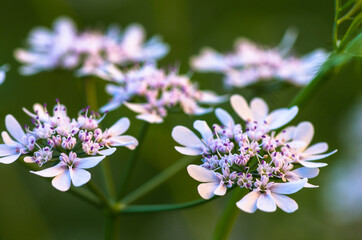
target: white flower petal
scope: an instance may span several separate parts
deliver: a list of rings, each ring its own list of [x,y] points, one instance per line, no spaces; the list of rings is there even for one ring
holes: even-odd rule
[[[24,158],[24,162],[29,163],[33,163],[36,161],[32,158],[34,157],[27,156],[25,157]]]
[[[10,146],[6,144],[0,144],[0,156],[5,156],[12,155],[16,154],[16,149],[12,146]]]
[[[215,93],[211,91],[208,91],[204,90],[202,91],[201,92],[201,99],[199,99],[200,104],[201,103],[210,104],[216,104],[224,102],[228,99],[227,96],[219,96]]]
[[[188,165],[187,170],[190,176],[194,179],[200,182],[213,182],[217,183],[218,186],[220,182],[220,180],[216,175],[214,171],[210,170],[198,165],[195,165],[191,164],[193,165]]]
[[[298,107],[295,106],[289,109],[277,109],[270,113],[266,119],[267,123],[268,123],[269,129],[277,129],[283,126],[289,122],[297,115],[298,111]]]
[[[5,71],[0,70],[0,83],[1,85],[4,81],[6,76]]]
[[[254,120],[253,117],[253,115],[250,108],[249,107],[247,101],[240,95],[233,95],[230,99],[231,104],[235,112],[245,121],[250,121]]]
[[[114,137],[110,139],[112,143],[111,142],[111,146],[124,146],[132,150],[136,148],[138,145],[138,140],[132,136],[127,135],[123,135],[123,136]]]
[[[118,101],[110,101],[110,102],[100,108],[100,112],[103,113],[105,112],[114,110],[118,108],[122,105],[122,103]]]
[[[115,124],[108,129],[108,133],[112,136],[118,136],[126,132],[130,125],[130,122],[128,118],[126,117],[119,119]]]
[[[13,140],[6,131],[3,131],[1,134],[3,140],[6,145],[15,146],[16,146],[19,144]]]
[[[318,188],[319,186],[318,185],[314,185],[307,182],[305,186],[303,187],[308,188]]]
[[[226,194],[227,188],[224,184],[220,183],[216,189],[215,188],[214,194],[220,196],[222,196]]]
[[[196,120],[193,125],[196,130],[201,134],[203,139],[207,141],[208,140],[213,137],[213,134],[210,128],[207,124],[206,121]]]
[[[254,213],[257,209],[257,201],[261,194],[259,191],[252,191],[246,195],[239,201],[236,204],[238,208],[246,212],[250,213]]]
[[[220,184],[213,182],[209,183],[203,183],[198,185],[198,192],[203,199],[209,199],[213,197],[214,196],[214,192],[218,186]]]
[[[311,168],[318,168],[327,166],[329,164],[325,163],[312,162],[306,161],[300,161],[300,164],[304,166],[304,167]]]
[[[319,169],[317,168],[310,168],[302,167],[291,171],[299,177],[302,178],[312,178],[316,177],[319,173]]]
[[[37,171],[30,171],[31,173],[44,177],[53,177],[61,174],[65,171],[67,171],[68,167],[65,165],[61,163],[58,164],[54,166],[43,170]]]
[[[107,156],[98,156],[94,157],[78,158],[79,159],[75,160],[74,166],[75,165],[77,169],[78,168],[88,169],[94,167],[106,157]]]
[[[215,110],[215,114],[216,116],[223,125],[224,126],[234,126],[235,124],[234,120],[233,119],[230,114],[226,111],[220,108],[218,108]]]
[[[112,155],[116,150],[116,148],[110,148],[103,150],[97,152],[100,154],[106,156]]]
[[[32,113],[24,107],[21,109],[29,116],[34,119],[38,118],[37,117],[37,115],[33,113]]]
[[[328,149],[328,144],[324,142],[319,142],[321,143],[317,143],[309,147],[305,150],[303,151],[303,155],[313,155],[322,153],[327,151]]]
[[[297,126],[293,136],[293,140],[302,141],[303,141],[307,144],[306,145],[307,147],[310,143],[313,137],[314,133],[314,129],[313,125],[309,122],[302,122]]]
[[[304,152],[302,153],[303,159],[301,160],[306,161],[312,161],[322,159],[327,157],[337,152],[337,150],[335,150],[329,153],[317,155],[308,156],[306,157],[304,156]]]
[[[268,212],[274,212],[276,209],[276,203],[275,203],[273,198],[270,193],[267,192],[260,195],[257,201],[257,208],[263,211]]]
[[[79,168],[72,168],[68,171],[70,172],[70,177],[74,186],[78,187],[83,185],[88,182],[91,178],[91,174],[87,171],[83,169]]]
[[[298,209],[298,204],[292,199],[286,196],[279,194],[272,193],[272,195],[277,206],[285,212],[290,213],[294,212],[295,211]]]
[[[150,123],[161,123],[163,122],[163,118],[160,116],[154,113],[153,114],[147,113],[143,114],[141,114],[136,117],[138,119],[143,120]]]
[[[307,182],[307,178],[306,178],[296,181],[284,183],[274,183],[269,189],[271,192],[281,194],[291,194],[296,192],[303,188]]]
[[[289,126],[291,127],[288,127],[281,131],[275,138],[282,141],[286,142],[292,139],[292,136],[295,130],[295,127],[293,126]]]
[[[200,155],[204,152],[201,149],[201,148],[184,147],[177,146],[175,146],[175,149],[180,153],[185,155],[194,156]]]
[[[10,134],[19,142],[21,142],[23,137],[25,136],[25,134],[23,130],[18,122],[11,114],[7,115],[5,121],[6,127]]]
[[[204,145],[202,141],[200,140],[198,136],[189,129],[183,126],[177,126],[173,128],[172,132],[172,136],[175,141],[184,146],[191,147],[197,147],[202,146]]]
[[[251,101],[250,106],[250,108],[254,118],[253,120],[255,120],[259,122],[261,122],[265,120],[268,114],[269,110],[268,106],[264,100],[260,98],[255,98]]]
[[[147,109],[145,108],[145,104],[138,104],[134,103],[124,102],[124,105],[128,107],[131,110],[137,113],[147,113]]]
[[[71,185],[71,180],[69,172],[69,170],[67,170],[65,171],[59,175],[55,177],[52,181],[52,183],[53,187],[61,191],[65,191],[69,190],[69,189]]]
[[[0,163],[8,164],[12,163],[17,160],[20,156],[22,154],[18,153],[20,154],[11,155],[3,157],[0,158]]]

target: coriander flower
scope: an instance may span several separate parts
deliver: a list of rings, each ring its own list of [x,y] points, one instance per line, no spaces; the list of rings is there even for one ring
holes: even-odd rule
[[[277,206],[284,211],[288,213],[295,212],[298,208],[298,204],[292,199],[283,194],[291,194],[296,192],[303,188],[307,182],[306,178],[297,181],[285,183],[276,183],[268,182],[269,178],[263,175],[260,180],[257,179],[255,183],[255,189],[246,195],[239,201],[236,203],[237,207],[246,212],[250,213],[254,213],[258,209],[262,211],[269,212],[274,212]]]
[[[317,143],[309,147],[308,147],[313,137],[314,133],[314,129],[313,125],[309,122],[301,122],[295,129],[292,137],[292,141],[299,142],[303,142],[304,144],[298,146],[291,151],[295,156],[297,162],[304,166],[308,168],[317,168],[327,166],[327,163],[321,163],[313,162],[316,160],[322,159],[327,157],[337,152],[337,149],[329,153],[321,154],[328,150],[328,144],[324,142]]]
[[[123,65],[136,62],[154,61],[166,55],[169,49],[168,45],[162,42],[161,38],[156,36],[145,42],[145,32],[142,26],[137,24],[133,24],[129,26],[122,32],[118,26],[110,26],[105,33],[95,30],[78,31],[73,21],[66,17],[60,17],[54,21],[53,29],[48,29],[44,27],[38,27],[31,31],[28,41],[29,49],[17,49],[15,52],[15,58],[25,65],[20,68],[20,73],[24,75],[31,75],[43,71],[52,70],[57,68],[70,69],[78,69],[78,75],[83,75],[94,74],[98,67],[106,63],[111,63],[123,66]]]
[[[278,130],[294,118],[298,110],[296,106],[289,109],[278,109],[269,113],[267,104],[261,98],[254,98],[249,106],[244,98],[239,95],[232,95],[231,104],[236,112],[245,122],[244,126],[235,122],[229,113],[222,109],[216,109],[215,113],[221,124],[213,124],[211,129],[205,121],[198,120],[194,122],[194,127],[201,136],[183,126],[175,126],[172,132],[173,139],[182,146],[175,146],[176,150],[182,154],[200,156],[201,160],[200,165],[189,165],[187,169],[190,176],[201,183],[198,187],[198,192],[202,198],[209,199],[215,195],[222,196],[232,187],[247,188],[250,192],[236,204],[241,210],[251,213],[258,209],[268,212],[276,211],[277,206],[285,212],[294,212],[299,207],[293,199],[283,195],[295,193],[303,188],[313,188],[318,187],[307,182],[310,179],[316,177],[319,173],[318,167],[324,165],[306,166],[309,162],[320,157],[327,157],[335,151],[327,155],[319,154],[325,151],[325,144],[318,143],[306,149],[311,140],[311,136],[310,123],[303,122],[296,127],[292,126],[286,127],[282,130]]]
[[[178,107],[185,113],[189,115],[201,115],[212,111],[212,108],[201,107],[200,104],[218,104],[226,99],[222,96],[217,96],[214,92],[199,90],[197,86],[191,82],[190,78],[184,75],[180,75],[174,70],[167,72],[162,69],[157,69],[154,64],[146,64],[139,68],[133,68],[126,72],[121,71],[114,66],[107,64],[98,69],[97,75],[103,79],[113,82],[106,86],[106,90],[112,97],[109,103],[99,109],[104,112],[116,109],[124,104],[127,107],[138,114],[137,118],[152,123],[161,123],[167,115],[169,109]]]
[[[197,71],[204,72],[217,72],[224,75],[224,82],[227,87],[235,87],[239,88],[248,86],[256,83],[260,81],[275,79],[292,83],[300,86],[307,85],[317,74],[321,66],[327,59],[330,54],[323,50],[318,49],[300,58],[294,56],[288,53],[292,47],[296,38],[296,32],[288,30],[279,46],[274,48],[267,48],[256,44],[246,39],[238,39],[235,43],[234,51],[226,54],[221,54],[210,48],[205,48],[201,51],[200,55],[192,58],[191,63],[192,67]]]
[[[8,164],[13,162],[23,155],[25,163],[35,163],[40,167],[46,167],[46,169],[32,172],[38,175],[46,177],[55,177],[52,182],[53,186],[59,190],[64,191],[69,190],[71,180],[74,186],[81,186],[90,180],[90,174],[83,169],[91,168],[97,165],[105,157],[114,153],[116,149],[115,147],[124,146],[132,150],[138,145],[137,139],[131,136],[123,135],[131,124],[127,118],[122,118],[108,129],[102,130],[98,125],[103,118],[98,113],[90,112],[88,107],[80,111],[77,118],[69,118],[66,107],[57,100],[57,104],[54,106],[52,114],[47,110],[47,105],[34,104],[35,114],[24,108],[24,110],[32,119],[33,127],[27,125],[24,131],[20,125],[12,115],[7,115],[5,121],[7,131],[2,132],[2,137],[5,144],[0,144],[0,162]],[[55,166],[47,168],[53,162],[57,162]],[[13,140],[10,135],[15,139]]]
[[[52,186],[60,191],[67,191],[70,187],[72,182],[75,187],[79,187],[83,185],[89,181],[91,177],[90,173],[83,169],[88,169],[94,167],[106,157],[104,156],[91,157],[83,158],[77,158],[77,154],[73,152],[69,152],[69,156],[62,152],[59,158],[60,162],[56,165],[52,167],[39,171],[30,171],[30,172],[43,177],[54,177],[52,181]]]

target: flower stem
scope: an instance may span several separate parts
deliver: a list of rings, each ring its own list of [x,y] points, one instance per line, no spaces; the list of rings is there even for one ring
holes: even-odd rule
[[[192,160],[196,159],[196,157],[192,157],[186,156],[180,159],[173,164],[169,167],[151,179],[129,194],[121,200],[121,204],[127,205],[135,201],[155,188],[167,180],[171,177],[176,173],[192,162]]]
[[[97,92],[96,89],[96,79],[92,77],[85,77],[83,78],[85,91],[86,96],[86,100],[87,104],[91,107],[91,109],[95,111],[98,110]]]
[[[84,80],[84,84],[87,102],[87,103],[94,111],[98,110],[97,92],[96,89],[96,79],[93,77],[85,77]],[[116,192],[110,164],[109,159],[105,158],[101,163],[103,178],[105,181],[106,188],[109,196],[113,198],[117,197],[116,196]]]
[[[212,200],[217,198],[219,197],[215,197],[208,200],[202,199],[200,199],[183,203],[173,204],[165,204],[145,205],[132,205],[124,207],[120,204],[116,206],[118,212],[123,213],[138,213],[155,212],[164,211],[179,210],[188,208],[204,204],[211,201]]]
[[[83,189],[71,187],[68,192],[74,196],[98,208],[101,208],[101,203],[98,198],[91,193]],[[29,170],[35,171],[39,170],[39,169],[24,162],[22,157],[17,162],[21,164],[24,167]],[[50,181],[50,179],[46,178],[42,178],[42,179]]]
[[[116,199],[117,193],[116,194],[116,189],[114,183],[114,179],[113,181],[111,166],[108,158],[105,158],[102,162],[101,164],[103,173],[105,179],[107,191],[109,195],[112,199]]]
[[[112,204],[98,187],[90,180],[87,184],[87,185],[91,192],[99,198],[104,206],[111,210],[114,208]]]
[[[331,55],[321,68],[320,72],[317,75],[307,86],[305,86],[291,102],[289,105],[289,107],[297,105],[297,106],[301,108],[304,105],[310,100],[312,95],[333,75],[337,73],[343,65],[349,61],[350,57],[346,55],[333,53]]]
[[[121,176],[120,184],[118,194],[118,198],[116,199],[120,199],[123,195],[130,180],[132,173],[134,167],[136,163],[136,161],[139,155],[148,129],[150,124],[148,122],[144,122],[142,127],[141,128],[138,138],[139,144],[133,152],[127,162],[122,175]]]
[[[233,192],[222,214],[222,215],[217,223],[213,236],[213,240],[227,240],[232,230],[234,224],[240,211],[236,206],[236,202],[241,199],[241,198],[243,194],[243,189],[237,187]]]
[[[105,240],[118,240],[120,236],[120,225],[121,227],[120,220],[120,215],[118,214],[110,213],[110,212],[106,214],[105,229]]]

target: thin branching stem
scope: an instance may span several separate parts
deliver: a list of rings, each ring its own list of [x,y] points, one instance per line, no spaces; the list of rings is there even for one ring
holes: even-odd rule
[[[123,195],[129,182],[135,165],[139,155],[147,133],[150,123],[146,122],[144,122],[141,128],[138,138],[139,144],[136,148],[132,153],[130,157],[126,163],[123,173],[122,173],[118,192],[118,196],[117,199],[120,199]]]
[[[157,187],[189,164],[196,158],[194,157],[185,156],[177,161],[169,167],[154,177],[129,194],[121,200],[121,203],[125,205],[132,203],[143,196]]]

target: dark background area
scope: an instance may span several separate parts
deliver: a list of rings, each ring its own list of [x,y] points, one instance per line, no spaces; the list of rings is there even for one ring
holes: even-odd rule
[[[68,107],[70,116],[77,116],[77,112],[86,105],[83,87],[81,79],[74,77],[71,71],[44,72],[33,76],[20,76],[17,71],[19,65],[13,57],[14,49],[25,46],[26,37],[32,28],[39,25],[50,27],[54,19],[63,15],[73,18],[79,29],[92,28],[105,29],[109,24],[116,23],[124,27],[135,21],[145,26],[148,37],[159,33],[171,47],[170,53],[160,62],[158,66],[168,66],[180,63],[182,73],[189,72],[189,58],[199,53],[202,47],[209,46],[223,52],[231,50],[235,39],[243,36],[259,43],[271,46],[277,45],[287,28],[292,26],[298,29],[299,35],[294,49],[297,54],[303,55],[318,47],[332,51],[332,31],[334,8],[334,1],[326,0],[314,1],[310,0],[300,1],[281,0],[277,1],[213,0],[118,0],[67,0],[15,0],[0,2],[0,65],[9,63],[11,68],[4,83],[0,87],[0,129],[5,130],[4,121],[6,114],[13,114],[23,126],[30,119],[21,111],[22,106],[30,109],[35,102],[54,104],[56,97]],[[361,61],[353,60],[315,94],[293,123],[309,119],[316,128],[314,142],[327,141],[332,149],[339,149],[338,153],[327,159],[329,166],[322,168],[319,176],[310,182],[320,185],[320,189],[305,189],[291,196],[299,203],[299,210],[291,215],[279,210],[275,213],[258,212],[251,215],[241,211],[230,239],[356,239],[362,235],[360,214],[351,221],[346,212],[338,212],[338,202],[330,198],[343,198],[335,187],[340,179],[350,172],[335,173],[343,166],[353,166],[362,157],[357,155],[358,144],[351,146],[350,142],[362,133],[354,131],[346,132],[352,124],[362,124],[353,119],[353,112],[361,111],[362,97]],[[0,239],[101,239],[103,235],[104,221],[102,212],[68,194],[55,190],[48,181],[29,173],[18,163],[0,166]],[[171,212],[143,214],[127,214],[122,216],[122,239],[210,239],[215,225],[225,206],[228,195],[204,205],[190,209]],[[171,137],[171,130],[176,125],[181,124],[191,128],[193,120],[200,119],[206,120],[211,124],[217,121],[213,114],[199,117],[190,117],[179,114],[169,114],[164,124],[151,126],[128,190],[141,184],[182,157],[174,148],[175,143]],[[179,203],[200,198],[196,189],[198,183],[189,177],[185,168],[163,185],[142,199],[137,203]],[[266,99],[272,109],[286,106],[299,90],[296,86],[265,93],[252,92]],[[108,114],[103,126],[111,126],[119,117],[128,116],[131,122],[130,134],[137,136],[141,123],[130,110],[122,108]],[[193,80],[199,82],[201,89],[212,89],[221,94],[227,93],[222,89],[222,77],[218,75],[193,73]],[[115,175],[120,174],[130,150],[120,148],[111,158]],[[104,91],[105,81],[99,80],[97,84],[99,104],[103,105],[110,99]],[[361,176],[357,175],[346,188],[361,195]],[[103,185],[98,176],[100,167],[91,170],[96,182]],[[250,96],[251,88],[234,91]],[[221,104],[227,111],[231,109],[229,103]],[[356,206],[348,206],[353,210]]]

